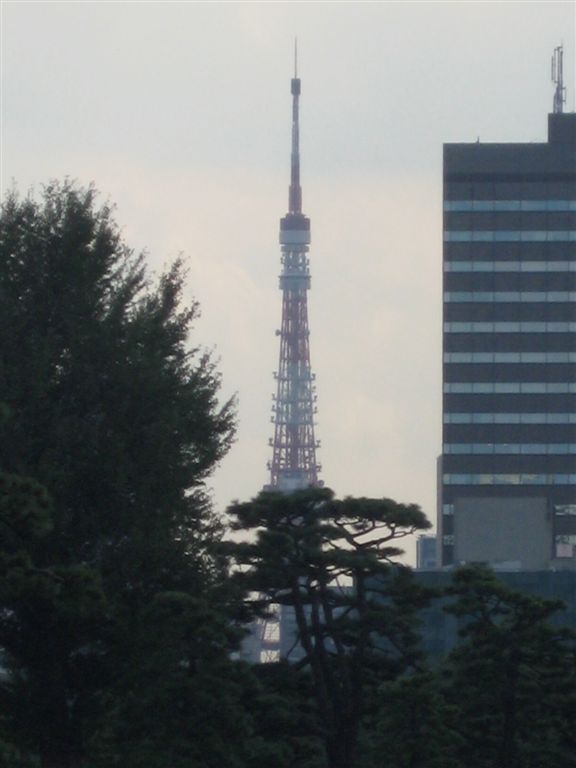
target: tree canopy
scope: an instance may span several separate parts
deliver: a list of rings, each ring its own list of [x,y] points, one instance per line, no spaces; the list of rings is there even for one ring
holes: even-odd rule
[[[196,302],[181,306],[185,278],[182,262],[177,260],[154,285],[146,275],[143,254],[136,254],[124,243],[109,206],[97,206],[95,189],[81,189],[68,182],[46,186],[41,201],[10,194],[3,207],[1,220],[0,323],[5,330],[0,351],[0,392],[12,414],[0,452],[0,459],[5,470],[36,478],[47,487],[54,500],[54,536],[48,539],[65,559],[68,548],[88,562],[131,561],[127,547],[135,541],[151,550],[178,536],[190,546],[189,537],[207,517],[203,482],[231,444],[234,428],[233,403],[218,404],[219,377],[209,355],[187,344],[191,326],[199,311]],[[147,563],[147,579],[153,574]]]
[[[372,694],[379,683],[393,679],[417,665],[419,653],[415,611],[427,603],[428,593],[413,581],[408,570],[394,564],[401,552],[397,541],[430,526],[419,506],[399,504],[389,499],[348,498],[338,501],[330,489],[313,488],[288,494],[264,492],[250,502],[229,507],[234,529],[256,533],[256,540],[228,545],[227,549],[241,568],[236,577],[254,598],[255,607],[278,604],[293,612],[296,630],[293,642],[298,668],[310,670],[329,767],[336,768],[353,765],[363,719],[368,711]]]
[[[576,716],[576,634],[568,629],[554,625],[551,620],[564,604],[515,591],[498,579],[492,571],[482,566],[468,566],[457,571],[448,592],[455,599],[446,609],[461,621],[461,641],[447,659],[445,667],[448,698],[454,708],[454,726],[461,737],[460,754],[469,768],[489,768],[504,765],[514,768],[565,768],[576,765],[576,741],[573,727]]]
[[[5,489],[2,506],[4,559],[12,548],[23,564],[1,595],[0,644],[12,673],[2,695],[5,713],[24,745],[38,751],[45,765],[59,768],[78,764],[86,752],[88,721],[97,722],[100,705],[110,706],[110,692],[128,684],[138,689],[133,675],[144,634],[152,636],[165,617],[159,606],[178,605],[182,633],[190,635],[210,607],[200,605],[221,580],[207,548],[217,528],[204,482],[230,446],[234,432],[234,402],[219,403],[220,379],[210,355],[189,344],[189,333],[199,310],[196,302],[182,304],[185,272],[179,259],[155,283],[147,276],[143,254],[135,254],[123,240],[109,205],[98,205],[96,190],[66,182],[49,184],[38,199],[8,194],[0,218],[0,399],[6,411],[0,443],[0,464]],[[217,620],[219,655],[226,660],[233,640],[224,620]],[[42,512],[31,507],[35,486],[51,500]],[[29,530],[16,541],[24,521]],[[196,604],[184,607],[194,593]]]

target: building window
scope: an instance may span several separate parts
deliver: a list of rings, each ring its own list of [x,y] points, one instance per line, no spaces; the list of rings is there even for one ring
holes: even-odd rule
[[[502,383],[486,382],[449,382],[444,384],[443,393],[462,394],[565,394],[576,393],[576,382],[506,382]]]
[[[448,443],[443,446],[443,454],[486,455],[576,455],[576,443],[567,443],[563,444],[551,443],[528,444],[522,443]]]
[[[446,485],[572,485],[576,485],[576,474],[488,474],[445,474],[442,482]]]
[[[444,242],[576,242],[576,230],[449,230],[444,232]]]
[[[565,517],[576,517],[576,504],[569,504],[567,505],[554,505],[554,511],[555,515]]]
[[[571,272],[576,271],[576,260],[548,261],[477,261],[473,260],[467,261],[458,261],[444,261],[444,272],[504,272],[521,273],[558,272]]]
[[[542,212],[551,211],[576,211],[576,200],[446,200],[444,203],[444,211],[451,212],[483,212],[516,211],[538,211]]]
[[[576,424],[576,413],[462,413],[446,412],[444,415],[444,423],[449,424],[553,424],[557,425],[568,424]]]
[[[498,292],[490,291],[458,291],[454,292],[444,292],[444,302],[463,303],[550,303],[568,303],[576,300],[576,292],[564,291],[502,291]]]
[[[576,322],[447,322],[444,325],[444,333],[571,333],[576,331]]]
[[[444,363],[472,363],[476,364],[481,363],[572,363],[576,362],[576,352],[562,351],[564,352],[506,352],[502,353],[488,352],[449,352],[444,354]]]
[[[555,536],[555,557],[561,559],[573,559],[576,555],[576,534],[563,534]]]

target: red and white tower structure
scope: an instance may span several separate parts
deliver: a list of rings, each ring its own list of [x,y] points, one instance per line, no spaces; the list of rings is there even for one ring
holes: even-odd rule
[[[299,124],[299,102],[301,83],[297,75],[297,58],[295,64],[295,76],[291,79],[292,118],[291,174],[289,192],[289,211],[280,221],[281,264],[280,287],[282,294],[282,316],[281,329],[277,332],[280,337],[279,367],[276,374],[277,390],[273,404],[274,438],[269,442],[274,450],[270,464],[270,489],[286,492],[322,484],[317,477],[320,469],[316,459],[316,449],[320,446],[314,435],[314,416],[316,412],[315,375],[311,372],[310,359],[307,295],[310,285],[309,259],[310,221],[302,212],[302,193],[300,181]]]

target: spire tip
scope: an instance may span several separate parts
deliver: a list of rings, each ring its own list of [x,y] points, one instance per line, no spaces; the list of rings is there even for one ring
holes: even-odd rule
[[[294,44],[294,78],[297,79],[298,77],[298,44],[297,37],[295,37]]]

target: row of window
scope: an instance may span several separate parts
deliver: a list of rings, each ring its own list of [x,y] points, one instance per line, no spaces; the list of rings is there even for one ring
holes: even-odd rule
[[[576,382],[450,382],[444,384],[443,390],[445,393],[462,394],[557,394],[576,393]]]
[[[445,412],[443,420],[445,424],[552,424],[556,425],[565,424],[576,424],[576,413],[477,413],[467,413]]]
[[[443,445],[443,454],[450,454],[481,455],[576,455],[576,443],[521,443],[506,443],[502,444],[494,443],[474,443],[470,444],[460,443],[449,443]]]
[[[526,273],[535,272],[571,272],[576,271],[576,260],[536,261],[537,260],[517,261],[458,261],[445,261],[444,266],[444,272],[521,272]]]
[[[444,323],[444,332],[453,333],[570,333],[576,331],[576,322],[533,322],[506,321],[504,322],[450,322]]]
[[[576,211],[576,200],[446,200],[444,203],[444,211],[485,212],[514,211],[537,211],[541,212],[552,211]]]
[[[536,302],[542,303],[547,302],[559,303],[572,302],[576,300],[576,292],[572,291],[453,291],[444,293],[444,302],[488,302],[493,303]]]
[[[449,242],[572,242],[576,242],[576,230],[449,230],[444,232],[444,241]]]
[[[556,516],[576,516],[576,504],[571,504],[567,505],[554,505],[554,512]],[[443,515],[448,516],[454,516],[454,503],[447,503],[442,505],[442,511]]]
[[[554,512],[556,516],[567,516],[572,517],[572,516],[576,517],[576,504],[566,504],[564,505],[554,505]]]
[[[576,352],[500,352],[450,352],[444,354],[443,358],[445,363],[572,363],[576,362]]]
[[[576,485],[576,474],[499,474],[486,473],[482,474],[443,474],[443,481],[444,485],[541,485],[545,486],[556,485]]]

